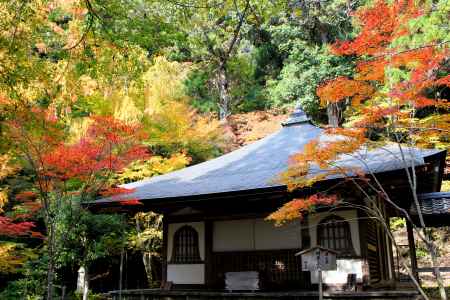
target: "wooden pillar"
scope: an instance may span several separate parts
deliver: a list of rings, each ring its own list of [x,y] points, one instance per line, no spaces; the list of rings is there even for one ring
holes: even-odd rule
[[[300,224],[301,230],[301,249],[307,249],[311,247],[311,239],[309,231],[309,215],[302,220]]]
[[[168,224],[167,219],[165,216],[163,219],[163,232],[162,251],[162,283],[164,286],[167,281],[167,263],[169,258],[167,253],[168,249]]]
[[[360,250],[362,261],[362,285],[361,290],[364,287],[369,285],[370,276],[369,272],[368,257],[368,241],[367,237],[368,233],[368,218],[367,220],[368,215],[362,210],[358,209],[357,212],[358,224],[359,230]]]
[[[301,228],[301,249],[307,249],[311,247],[311,239],[309,229],[309,220],[310,216],[308,215],[302,220],[300,224]],[[301,280],[301,288],[304,289],[310,289],[311,287],[311,272],[302,270],[301,275],[302,279]],[[299,264],[299,268],[302,268],[302,261],[301,256],[297,256],[298,262]]]
[[[412,224],[408,221],[406,221],[407,229],[407,233],[408,239],[409,249],[411,264],[412,273],[417,280],[419,280],[418,274],[417,271],[417,260],[415,243]]]
[[[213,225],[211,220],[206,220],[205,223],[205,257],[204,261],[205,267],[205,284],[207,288],[211,288],[214,283],[214,271],[212,267],[213,267]]]

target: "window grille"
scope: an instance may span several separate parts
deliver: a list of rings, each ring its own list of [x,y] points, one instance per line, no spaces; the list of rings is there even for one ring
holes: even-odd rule
[[[196,230],[191,226],[185,225],[177,230],[174,235],[173,253],[171,261],[172,263],[187,264],[199,263],[201,260],[199,253],[199,243],[198,234]]]
[[[342,218],[337,216],[332,216],[328,217],[321,221],[318,227],[318,244],[323,247],[335,250],[341,255],[353,255],[354,251],[351,238],[351,233],[349,223]]]

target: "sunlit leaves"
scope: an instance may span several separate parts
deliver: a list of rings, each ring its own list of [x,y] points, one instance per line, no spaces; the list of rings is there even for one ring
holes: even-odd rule
[[[154,156],[144,161],[137,162],[132,164],[126,168],[117,175],[117,180],[121,183],[127,183],[136,181],[140,180],[154,176],[163,174],[177,170],[183,168],[189,164],[192,160],[184,153],[175,153],[168,158],[164,158],[160,156]]]
[[[195,160],[204,160],[213,156],[220,138],[219,122],[208,116],[202,116],[189,106],[187,97],[184,90],[183,83],[189,70],[189,65],[175,62],[170,62],[162,57],[155,59],[155,63],[144,76],[144,124],[150,135],[149,141],[155,148],[159,148],[170,154],[184,151]]]
[[[292,190],[309,186],[334,174],[339,174],[344,177],[364,175],[361,171],[341,168],[337,162],[345,155],[353,155],[363,148],[369,148],[372,143],[367,137],[368,129],[380,131],[385,130],[388,138],[393,136],[397,137],[396,142],[406,142],[412,145],[441,148],[448,148],[448,102],[435,90],[448,89],[448,66],[449,50],[448,45],[441,40],[442,36],[436,35],[434,39],[428,39],[426,44],[419,45],[406,42],[423,33],[415,27],[418,20],[429,17],[434,14],[428,6],[420,7],[415,1],[401,0],[391,2],[379,0],[357,10],[354,16],[361,26],[359,34],[351,41],[339,41],[332,45],[333,54],[348,56],[356,56],[359,60],[353,78],[337,77],[324,83],[316,89],[322,103],[338,102],[352,100],[350,110],[353,114],[351,122],[347,122],[346,127],[328,130],[327,134],[333,134],[331,140],[326,138],[310,141],[301,152],[291,157],[288,170],[281,174],[281,180]],[[298,218],[315,206],[307,199],[298,199],[288,203],[270,217],[277,222]],[[432,107],[437,111],[422,120],[414,115],[422,109]]]
[[[366,140],[364,129],[355,129],[329,128],[321,139],[312,140],[305,145],[302,151],[291,156],[289,160],[289,166],[287,170],[280,174],[279,180],[288,186],[288,189],[292,191],[304,187],[310,186],[319,181],[323,180],[332,175],[346,176],[357,173],[361,171],[355,168],[349,169],[337,166],[334,163],[344,155],[358,151],[364,144]]]
[[[318,207],[316,206],[327,206],[336,205],[338,202],[338,197],[335,195],[330,195],[316,194],[309,197],[300,199],[295,199],[287,203],[280,208],[275,212],[268,216],[267,219],[275,222],[278,226],[295,219],[303,219],[304,215],[312,211]]]
[[[369,84],[365,82],[354,80],[349,79],[345,77],[338,77],[318,87],[317,91],[317,95],[320,97],[321,103],[324,107],[328,103],[334,103],[342,101],[348,98],[352,98],[352,104],[357,105],[362,101],[370,97],[375,91],[373,87]]]
[[[30,249],[24,248],[24,245],[11,242],[0,242],[0,274],[16,273],[20,271],[20,267],[28,260],[31,259],[36,258],[36,254]]]
[[[354,110],[360,113],[360,126],[367,126],[383,117],[392,116],[401,121],[401,117],[408,116],[407,111],[413,112],[419,109],[432,106],[440,108],[448,109],[448,103],[439,97],[439,93],[433,92],[447,85],[445,63],[449,53],[448,46],[441,40],[442,36],[437,35],[432,39],[427,40],[426,44],[417,45],[408,41],[423,34],[413,26],[421,19],[426,19],[437,12],[431,10],[428,6],[421,7],[414,1],[401,1],[390,3],[383,1],[379,1],[358,10],[355,15],[361,26],[360,32],[356,38],[350,41],[338,42],[333,45],[334,52],[339,55],[357,55],[361,61],[357,63],[356,73],[353,80],[346,83],[343,88],[338,88],[342,78],[337,78],[318,89],[318,94],[324,100],[335,99],[342,100],[350,95],[359,100],[358,94],[364,95],[366,99],[370,98],[372,105],[359,105],[360,101],[353,102]],[[367,93],[367,89],[379,90],[375,93]],[[388,103],[388,107],[383,110],[379,108]],[[444,75],[441,74],[440,69],[444,70]],[[349,91],[345,94],[345,87]]]

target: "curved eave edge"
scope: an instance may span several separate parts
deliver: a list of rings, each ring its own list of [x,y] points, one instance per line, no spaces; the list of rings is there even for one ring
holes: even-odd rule
[[[188,195],[172,197],[149,198],[143,199],[137,199],[145,206],[159,206],[162,204],[172,204],[190,202],[197,202],[215,199],[225,199],[239,195],[243,196],[248,195],[259,195],[267,193],[287,193],[288,191],[286,185],[274,185],[265,187],[253,189],[248,189],[228,191],[216,193],[202,194]],[[99,199],[86,203],[84,206],[89,208],[100,209],[112,206],[116,207],[121,206],[121,202],[126,201],[126,199],[118,197],[114,199],[108,198]],[[446,150],[442,150],[423,157],[423,158],[426,163],[433,161],[440,161],[441,163],[440,173],[442,173],[445,164]],[[331,178],[320,181],[319,183],[323,184],[326,182],[335,182],[344,178],[340,177],[338,178]],[[377,172],[374,174],[387,174],[401,170],[400,169]],[[313,190],[314,188],[310,186],[309,191]],[[440,181],[442,178],[441,174],[440,174]],[[142,207],[141,205],[137,205],[137,207]]]
[[[201,202],[212,200],[220,200],[234,198],[238,195],[242,197],[246,197],[268,195],[274,195],[278,194],[283,195],[287,195],[288,191],[286,185],[278,185],[275,186],[246,190],[229,191],[225,192],[193,195],[185,196],[139,199],[142,205],[132,205],[137,208],[141,207],[153,207],[167,205],[174,205],[182,203],[184,204],[188,203]],[[127,200],[116,199],[112,200],[109,197],[108,200],[104,199],[96,200],[85,203],[84,206],[89,209],[98,210],[111,207],[118,207],[125,206],[120,203]]]

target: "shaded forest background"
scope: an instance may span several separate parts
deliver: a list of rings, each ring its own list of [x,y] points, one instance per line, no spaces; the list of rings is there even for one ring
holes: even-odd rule
[[[295,105],[300,104],[318,126],[326,125],[331,112],[326,105],[322,105],[316,92],[317,86],[340,76],[352,77],[355,72],[356,56],[336,56],[329,49],[331,42],[355,38],[360,28],[351,15],[357,8],[372,4],[367,0],[282,1],[250,0],[179,0],[56,0],[10,1],[2,0],[0,6],[0,214],[16,221],[33,221],[36,234],[3,232],[0,236],[0,299],[41,299],[44,294],[48,260],[44,215],[26,203],[24,192],[33,190],[37,180],[32,166],[26,164],[15,148],[15,140],[9,135],[7,123],[17,118],[18,112],[44,110],[61,123],[67,141],[77,141],[91,124],[90,116],[111,116],[125,123],[139,124],[147,134],[144,143],[151,154],[150,158],[134,162],[107,180],[112,185],[130,182],[165,173],[213,158],[259,139],[277,130]],[[57,255],[56,268],[56,294],[60,295],[65,285],[67,294],[74,294],[78,267],[89,266],[91,285],[95,293],[118,288],[120,260],[143,267],[139,278],[126,278],[127,288],[158,286],[159,254],[161,247],[161,219],[152,213],[129,216],[118,214],[93,215],[76,205],[68,204],[62,206],[56,222]],[[435,0],[432,17],[419,21],[430,30],[426,33],[448,41],[448,1]],[[428,147],[448,149],[450,139],[448,134],[422,143]],[[432,115],[448,115],[448,111],[428,108],[418,111],[417,118],[425,120]],[[443,239],[441,257],[448,257],[445,247],[449,230],[444,230],[435,236]],[[357,112],[342,107],[343,119],[351,120]],[[66,191],[75,192],[80,189],[80,182],[68,182]],[[450,190],[448,170],[442,190]],[[449,91],[447,87],[438,93],[448,100]],[[435,25],[447,22],[442,28]],[[445,69],[448,75],[448,60]]]

